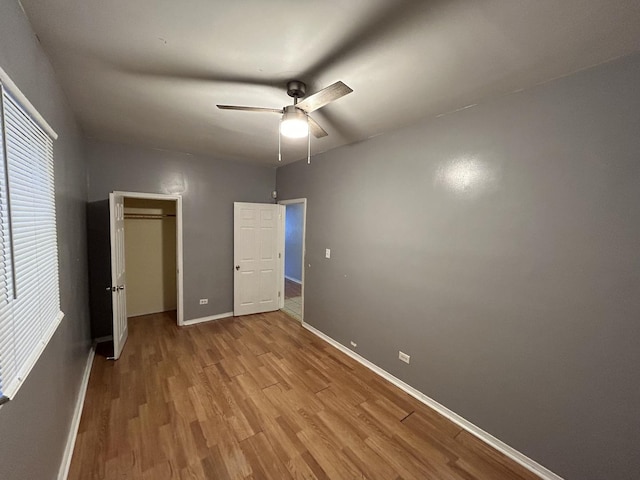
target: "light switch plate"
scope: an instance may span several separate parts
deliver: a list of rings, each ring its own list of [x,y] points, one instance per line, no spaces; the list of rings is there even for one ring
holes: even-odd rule
[[[329,248],[328,247],[325,251],[325,258],[329,259],[331,255],[331,252]]]
[[[407,354],[401,351],[399,351],[399,360],[400,360],[408,364],[410,363],[410,355]]]

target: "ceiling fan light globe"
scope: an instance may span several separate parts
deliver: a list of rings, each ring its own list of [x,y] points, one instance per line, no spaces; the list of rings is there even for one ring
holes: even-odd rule
[[[283,136],[290,138],[302,138],[307,136],[309,130],[307,122],[303,120],[299,119],[290,119],[286,120],[283,120],[280,126],[280,131]]]
[[[301,138],[306,137],[309,133],[309,127],[306,115],[304,112],[288,107],[283,115],[280,125],[280,133],[284,136],[290,138]]]

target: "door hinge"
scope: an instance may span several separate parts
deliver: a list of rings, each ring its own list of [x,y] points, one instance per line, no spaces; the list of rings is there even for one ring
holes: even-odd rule
[[[280,260],[281,256],[281,253],[278,253],[278,257]]]
[[[278,298],[282,297],[281,296],[281,292],[279,290],[278,294]]]

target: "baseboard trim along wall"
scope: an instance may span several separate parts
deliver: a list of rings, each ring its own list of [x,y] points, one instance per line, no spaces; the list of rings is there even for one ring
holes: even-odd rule
[[[66,480],[68,476],[69,471],[77,436],[86,395],[92,366],[95,355],[95,344],[93,345],[88,354],[87,360],[81,383],[67,440],[63,456],[58,475],[58,480]]]
[[[349,356],[410,395],[420,401],[468,432],[538,476],[544,480],[563,480],[561,477],[495,437],[411,386],[366,359],[309,324],[303,321],[301,326]]]
[[[233,312],[228,312],[224,313],[210,316],[193,319],[184,321],[182,326],[188,326],[192,325],[206,322],[213,321],[233,316]]]
[[[285,275],[285,278],[295,283],[302,284],[302,281],[298,279]]]

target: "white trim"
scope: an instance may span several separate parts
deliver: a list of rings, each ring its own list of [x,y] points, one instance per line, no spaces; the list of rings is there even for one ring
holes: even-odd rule
[[[87,390],[88,385],[93,362],[95,355],[95,344],[89,352],[79,391],[65,448],[58,475],[58,480],[66,480],[68,476],[78,431]]]
[[[141,192],[123,191],[115,190],[113,193],[117,195],[121,195],[125,197],[134,198],[146,199],[167,200],[177,200],[181,198],[181,195],[177,194],[169,194],[155,193]]]
[[[289,275],[285,275],[285,279],[287,279],[295,283],[302,284],[302,280],[301,280],[288,276]]]
[[[307,323],[302,322],[303,327],[372,371],[431,408],[465,430],[544,480],[563,480],[561,477],[495,437],[421,392],[376,365]]]
[[[58,135],[37,110],[11,79],[7,73],[0,67],[0,82],[8,91],[21,105],[29,116],[54,140],[58,139]]]
[[[285,296],[286,289],[285,282],[285,264],[286,218],[286,206],[278,204],[279,217],[278,230],[278,247],[279,251],[278,274],[277,280],[279,293],[278,296],[278,308],[280,309],[284,308]]]
[[[94,339],[94,341],[96,344],[108,342],[113,340],[113,335],[109,335],[100,337]]]
[[[184,293],[183,288],[184,284],[183,265],[183,226],[182,203],[182,196],[178,194],[167,194],[123,191],[114,191],[113,193],[129,198],[176,201],[176,244],[177,294],[177,325],[187,325],[184,321]]]
[[[225,318],[232,317],[234,312],[225,312],[225,313],[204,317],[188,320],[184,321],[182,325],[185,326],[193,325],[206,322],[218,320]]]
[[[177,270],[177,290],[178,297],[177,314],[177,324],[181,326],[184,322],[184,294],[183,287],[184,283],[183,266],[183,226],[182,203],[182,197],[178,195],[176,201],[176,230]]]
[[[282,200],[277,203],[284,205],[303,203],[303,231],[302,248],[301,271],[301,281],[297,282],[301,284],[301,310],[300,321],[304,326],[305,284],[305,278],[306,246],[307,213],[307,198],[295,198],[297,199]],[[283,273],[284,271],[284,253],[283,255]]]

